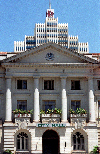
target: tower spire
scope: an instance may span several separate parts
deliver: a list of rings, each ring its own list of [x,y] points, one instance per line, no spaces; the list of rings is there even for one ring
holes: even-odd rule
[[[51,9],[51,1],[49,0],[49,9]]]

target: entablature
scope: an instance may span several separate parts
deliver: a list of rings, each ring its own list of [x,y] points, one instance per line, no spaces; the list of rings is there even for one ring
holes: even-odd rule
[[[93,68],[97,68],[100,66],[98,64],[84,63],[2,63],[2,67],[8,68],[6,67],[10,68],[8,67],[50,67],[55,68],[53,67],[58,68],[56,67],[60,68],[58,67],[71,68],[90,68],[95,69]]]

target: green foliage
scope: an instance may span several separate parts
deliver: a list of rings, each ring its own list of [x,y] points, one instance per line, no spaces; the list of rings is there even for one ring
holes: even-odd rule
[[[98,145],[94,146],[93,151],[90,152],[90,154],[97,154],[98,152],[98,146],[96,146]]]
[[[75,111],[72,109],[69,110],[70,114],[75,114]]]
[[[53,114],[53,108],[52,110],[48,109],[46,113],[47,114]]]
[[[61,112],[61,109],[58,109],[57,108],[50,110],[49,108],[46,112],[46,114],[61,114],[62,110]],[[40,112],[40,114],[45,114],[45,111],[41,109]]]
[[[69,110],[70,114],[86,114],[87,112],[87,110],[81,108],[77,108],[75,112],[73,109],[71,109]]]
[[[53,111],[54,114],[61,114],[62,110],[60,109],[55,108]]]
[[[33,110],[28,110],[28,111],[20,109],[17,109],[12,111],[14,114],[33,114]]]
[[[45,114],[45,111],[41,109],[40,112],[40,114]]]
[[[62,111],[59,109],[56,108],[51,110],[49,108],[46,113],[47,114],[61,114]]]
[[[7,149],[3,152],[6,152],[10,154],[13,154],[10,149]]]

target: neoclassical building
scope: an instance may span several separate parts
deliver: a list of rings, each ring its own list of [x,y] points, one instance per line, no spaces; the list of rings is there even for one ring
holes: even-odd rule
[[[50,42],[33,49],[30,49],[24,52],[18,53],[15,55],[0,61],[0,151],[2,154],[4,149],[9,149],[15,154],[35,154],[37,153],[52,154],[67,153],[65,154],[78,153],[89,153],[96,145],[100,146],[100,122],[99,124],[100,116],[100,64],[98,61],[78,53],[73,50],[64,47],[52,42]],[[49,109],[54,109],[56,108],[62,110],[61,114],[40,114],[40,112],[46,111]],[[33,114],[15,114],[11,112],[16,109],[29,110],[33,109]],[[88,111],[86,113],[69,114],[77,110],[80,108]]]

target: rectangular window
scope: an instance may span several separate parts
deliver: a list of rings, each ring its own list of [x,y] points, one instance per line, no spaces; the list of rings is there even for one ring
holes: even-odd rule
[[[55,108],[56,104],[56,101],[54,100],[44,100],[43,103],[43,110],[45,110],[45,113],[49,108],[51,110]]]
[[[17,89],[27,89],[27,80],[17,80]]]
[[[17,149],[20,149],[20,139],[21,138],[17,139]]]
[[[98,102],[98,115],[100,119],[100,99]]]
[[[99,91],[100,89],[100,80],[97,81],[98,89]]]
[[[54,80],[44,80],[44,90],[54,90]]]
[[[27,110],[27,100],[17,100],[17,109]]]
[[[80,108],[80,100],[72,100],[71,103],[71,109],[75,110],[74,111],[78,108]]]
[[[80,90],[80,81],[78,81],[72,80],[71,83],[71,90]]]

